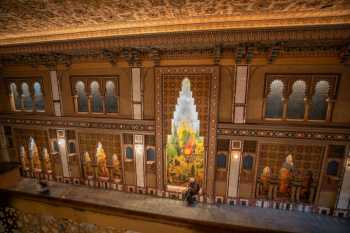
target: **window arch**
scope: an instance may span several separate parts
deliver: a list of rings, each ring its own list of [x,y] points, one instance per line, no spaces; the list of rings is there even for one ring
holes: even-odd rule
[[[317,83],[314,90],[314,94],[312,97],[309,115],[309,119],[314,120],[325,120],[326,118],[328,105],[327,100],[330,87],[329,82],[327,81],[322,80],[318,82]]]
[[[115,86],[114,82],[109,80],[109,81],[106,82],[106,111],[109,113],[113,113],[117,112],[117,100]]]
[[[155,161],[155,150],[152,148],[148,148],[146,153],[147,159],[147,161]]]
[[[69,153],[76,153],[76,149],[75,144],[74,142],[69,142]]]
[[[291,119],[304,119],[305,107],[304,97],[305,98],[306,85],[305,81],[301,80],[298,80],[293,83],[292,88],[292,92],[290,95],[288,100],[287,117]]]
[[[78,112],[88,112],[88,98],[86,94],[85,86],[84,82],[80,81],[77,81],[75,87],[78,98],[77,101]]]
[[[216,160],[216,167],[219,168],[226,168],[226,160],[227,156],[225,154],[221,153],[222,154],[217,155]]]
[[[43,96],[41,84],[40,83],[36,81],[33,86],[34,90],[34,97],[35,107],[36,111],[44,111],[45,109],[45,104]]]
[[[282,118],[283,114],[283,93],[284,85],[282,81],[277,79],[278,80],[273,80],[270,85],[270,91],[267,97],[266,102],[266,106],[265,117],[270,118]]]
[[[12,82],[10,85],[10,96],[11,96],[14,109],[15,110],[20,110],[22,108],[21,99],[18,92],[17,87],[17,85],[16,84]]]
[[[253,156],[252,156],[248,154],[244,156],[243,159],[243,169],[246,170],[251,170],[253,167]]]
[[[21,86],[22,93],[22,97],[23,105],[24,110],[28,111],[32,111],[33,105],[32,97],[31,94],[29,85],[25,82],[23,82]]]
[[[333,160],[334,161],[330,161],[327,165],[327,175],[332,176],[337,176],[338,174],[339,163],[337,161]]]
[[[57,140],[54,140],[53,143],[53,151],[55,152],[59,152],[59,146]]]
[[[131,160],[133,160],[134,155],[133,150],[133,148],[129,146],[126,148],[126,159]]]
[[[98,82],[97,81],[93,81],[90,85],[91,90],[92,102],[92,112],[103,112],[103,104],[101,95],[100,90],[100,86]]]

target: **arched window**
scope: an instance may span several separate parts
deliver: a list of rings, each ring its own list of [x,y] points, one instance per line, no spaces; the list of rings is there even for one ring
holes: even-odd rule
[[[126,159],[133,160],[134,155],[132,147],[130,147],[130,146],[126,148]]]
[[[304,100],[305,96],[306,85],[305,81],[300,80],[293,82],[292,88],[292,92],[290,96],[289,95],[288,104],[287,117],[291,119],[302,119],[304,118],[305,108]]]
[[[253,156],[252,156],[248,154],[247,156],[246,154],[243,158],[243,169],[246,170],[251,170],[253,166]]]
[[[334,161],[330,161],[327,166],[327,175],[332,176],[337,176],[338,172],[339,163],[337,161],[333,160]]]
[[[86,94],[85,87],[85,86],[84,82],[80,81],[78,81],[75,86],[77,95],[78,95],[78,112],[88,112],[88,98]]]
[[[34,97],[35,107],[36,111],[44,111],[45,109],[45,105],[42,90],[41,84],[39,82],[35,82],[33,86],[34,88]]]
[[[284,85],[282,81],[280,80],[275,80],[271,82],[270,87],[270,91],[267,97],[266,102],[266,106],[265,117],[268,118],[282,118],[283,114],[283,93]]]
[[[55,141],[57,140],[53,141],[53,148],[54,152],[59,152],[59,146],[57,141]]]
[[[115,94],[115,85],[113,81],[107,81],[106,84],[106,111],[109,113],[113,113],[117,112],[117,98]]]
[[[16,110],[20,110],[22,108],[21,99],[18,92],[17,87],[18,86],[14,83],[11,83],[10,86],[10,95],[12,99],[15,109]]]
[[[152,148],[148,148],[150,149],[147,149],[146,155],[147,157],[147,161],[155,161],[155,150]]]
[[[330,86],[328,82],[323,80],[317,83],[314,90],[314,94],[312,98],[309,115],[309,119],[314,120],[325,120],[327,112],[328,103],[327,102],[328,94]]]
[[[69,153],[76,153],[75,143],[74,142],[70,142],[69,145]]]
[[[23,105],[24,110],[28,111],[32,111],[33,105],[32,99],[29,86],[26,82],[23,82],[21,86],[22,93],[22,97]]]
[[[219,168],[226,168],[226,155],[224,154],[219,154],[218,156],[217,154],[216,161],[216,167]]]
[[[100,87],[98,82],[97,81],[93,81],[90,86],[91,90],[92,100],[92,112],[103,112],[103,104],[100,92]]]

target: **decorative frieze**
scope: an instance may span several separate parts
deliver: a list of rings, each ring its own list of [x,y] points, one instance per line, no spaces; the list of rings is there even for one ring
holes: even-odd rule
[[[318,130],[302,127],[298,127],[290,128],[283,126],[269,126],[259,127],[255,126],[243,125],[237,126],[239,125],[219,124],[217,131],[218,137],[234,137],[267,138],[275,138],[282,139],[280,138],[291,139],[302,139],[306,140],[329,141],[341,141],[346,142],[350,141],[350,130],[348,129],[338,130],[330,128],[324,129],[316,129]]]
[[[38,127],[48,127],[52,128],[56,127],[65,128],[87,128],[110,129],[122,131],[133,131],[149,133],[154,132],[155,128],[153,121],[129,121],[131,120],[125,121],[121,120],[105,121],[105,123],[102,119],[97,122],[92,120],[88,121],[79,120],[79,118],[62,118],[58,119],[54,118],[42,119],[33,119],[13,118],[1,117],[0,122],[5,125],[29,125],[33,127],[33,128]]]

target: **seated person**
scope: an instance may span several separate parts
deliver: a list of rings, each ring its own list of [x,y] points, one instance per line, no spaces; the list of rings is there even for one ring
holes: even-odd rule
[[[50,192],[50,190],[49,190],[47,182],[43,180],[40,180],[39,182],[38,191],[39,193],[44,194],[49,194]]]
[[[199,185],[195,180],[194,178],[191,178],[190,177],[188,186],[184,196],[184,199],[187,201],[188,205],[192,205],[194,202],[195,201],[194,196],[198,194],[200,190],[200,186]]]

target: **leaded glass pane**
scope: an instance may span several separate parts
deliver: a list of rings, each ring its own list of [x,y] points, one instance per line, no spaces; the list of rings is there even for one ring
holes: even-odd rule
[[[305,96],[306,84],[303,80],[299,80],[295,82],[294,81],[292,88],[292,92],[290,96],[289,95],[288,104],[287,117],[291,119],[303,119],[304,117],[305,108],[304,101]]]
[[[36,111],[44,111],[45,109],[45,105],[43,96],[41,86],[39,82],[35,82],[34,85],[34,89],[35,103],[35,107]]]
[[[78,81],[75,87],[77,92],[78,98],[78,111],[81,112],[88,112],[88,98],[85,91],[85,85],[82,81]]]
[[[309,115],[309,119],[314,120],[325,120],[327,112],[327,108],[328,104],[327,101],[329,89],[329,83],[326,81],[320,81],[316,84],[314,94],[312,98]]]
[[[112,113],[118,112],[117,111],[117,97],[115,95],[115,87],[114,82],[110,81],[107,81],[106,84],[106,108],[107,112]]]
[[[97,81],[92,81],[90,88],[91,86],[92,103],[92,111],[95,112],[103,112],[103,104],[100,92],[99,85]]]
[[[132,160],[134,155],[133,153],[133,149],[131,147],[127,147],[126,150],[126,158]]]
[[[224,154],[219,154],[216,158],[216,167],[219,168],[226,168],[226,155]]]
[[[33,105],[33,103],[30,91],[29,86],[26,82],[23,82],[21,87],[22,91],[22,97],[24,110],[31,111],[32,111]]]
[[[151,148],[147,149],[147,161],[155,161],[155,150]]]
[[[266,104],[266,108],[265,117],[268,118],[282,118],[283,112],[283,90],[284,86],[282,81],[280,80],[274,80],[270,85],[270,92],[267,97]]]

